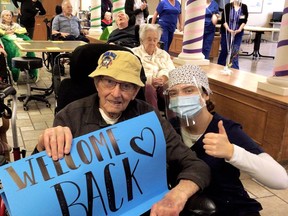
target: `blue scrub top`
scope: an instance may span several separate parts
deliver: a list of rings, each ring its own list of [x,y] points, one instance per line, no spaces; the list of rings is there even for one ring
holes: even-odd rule
[[[216,1],[212,0],[210,4],[206,9],[205,18],[205,29],[207,30],[209,29],[214,30],[215,26],[213,24],[211,19],[213,14],[219,14],[219,9],[218,5]]]
[[[179,1],[177,0],[175,2],[175,6],[172,6],[169,2],[168,0],[162,0],[158,5],[156,9],[156,10],[159,15],[159,19],[158,23],[162,26],[167,28],[171,31],[175,31],[177,24],[179,14],[181,14],[181,5]]]

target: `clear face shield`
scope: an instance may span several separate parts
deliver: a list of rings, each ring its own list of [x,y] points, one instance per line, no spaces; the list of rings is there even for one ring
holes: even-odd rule
[[[202,91],[201,86],[198,85],[195,77],[193,80],[196,85],[192,84],[178,84],[170,88],[168,86],[164,86],[164,95],[166,107],[166,115],[168,120],[178,117],[180,121],[182,127],[187,127],[192,126],[197,124],[197,118],[198,116],[206,105],[206,102],[202,95]]]

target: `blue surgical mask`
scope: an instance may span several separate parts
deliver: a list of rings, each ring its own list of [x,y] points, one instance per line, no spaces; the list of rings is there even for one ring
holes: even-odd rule
[[[203,105],[202,106],[200,100],[200,96],[198,93],[197,95],[181,96],[174,97],[170,98],[169,109],[176,113],[177,116],[181,118],[186,117],[184,118],[189,118],[194,116],[202,109]]]

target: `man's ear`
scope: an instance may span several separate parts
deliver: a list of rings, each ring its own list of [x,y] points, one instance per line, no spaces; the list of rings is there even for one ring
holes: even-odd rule
[[[94,84],[97,91],[98,93],[98,89],[99,79],[98,79],[94,77]]]
[[[141,87],[138,86],[132,98],[133,101],[136,97]]]

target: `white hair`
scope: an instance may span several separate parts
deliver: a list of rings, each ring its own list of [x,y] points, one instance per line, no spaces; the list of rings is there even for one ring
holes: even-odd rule
[[[143,24],[141,25],[140,26],[139,35],[140,41],[143,41],[145,39],[146,35],[147,32],[149,31],[153,31],[158,33],[158,40],[159,42],[163,31],[160,25],[158,24]]]

